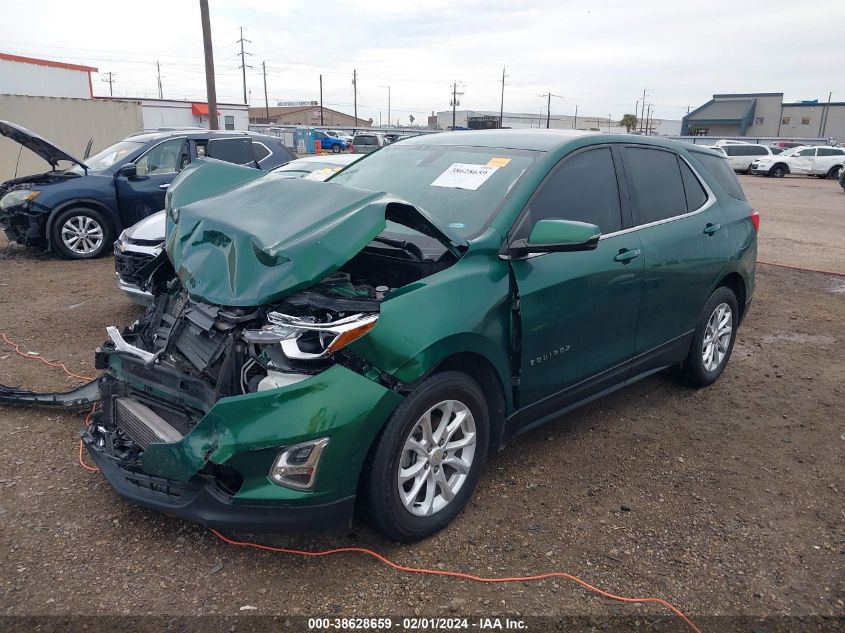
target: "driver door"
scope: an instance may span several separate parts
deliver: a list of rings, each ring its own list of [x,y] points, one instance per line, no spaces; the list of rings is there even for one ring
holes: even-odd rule
[[[188,152],[186,140],[182,137],[166,140],[154,146],[135,161],[136,176],[128,177],[119,174],[115,180],[116,193],[123,227],[129,227],[151,214],[163,209],[166,191],[183,163],[183,158]]]
[[[510,240],[526,237],[536,221],[547,218],[581,221],[597,225],[603,231],[596,250],[539,254],[511,262],[518,298],[518,331],[521,339],[518,408],[537,404],[540,416],[545,408],[552,412],[624,378],[624,363],[633,356],[639,307],[642,291],[644,263],[638,232],[620,232],[629,225],[629,211],[623,181],[617,177],[618,149],[606,145],[586,148],[566,157],[554,168],[535,192],[512,233]]]
[[[794,156],[790,162],[790,172],[794,174],[809,174],[812,170],[816,152],[816,147],[801,150]]]

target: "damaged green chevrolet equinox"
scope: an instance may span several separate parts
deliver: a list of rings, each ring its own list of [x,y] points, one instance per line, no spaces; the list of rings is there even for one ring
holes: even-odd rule
[[[155,301],[139,320],[126,329],[109,328],[109,341],[97,350],[99,410],[82,436],[87,449],[115,491],[132,502],[215,528],[250,531],[310,531],[349,526],[354,510],[388,538],[404,542],[423,538],[446,526],[468,502],[488,456],[515,436],[596,398],[668,367],[699,388],[713,383],[723,372],[754,291],[758,215],[748,204],[727,160],[711,150],[665,140],[619,135],[517,130],[443,133],[404,140],[375,152],[323,183],[288,179],[206,159],[184,169],[167,192],[167,252],[148,266]]]

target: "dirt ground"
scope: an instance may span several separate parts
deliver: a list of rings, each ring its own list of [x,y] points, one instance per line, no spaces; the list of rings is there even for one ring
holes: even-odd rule
[[[681,386],[668,375],[656,375],[521,438],[491,460],[469,506],[452,526],[425,542],[405,547],[388,543],[359,522],[349,534],[332,537],[258,537],[262,542],[311,549],[344,546],[367,546],[405,565],[501,576],[564,570],[618,594],[662,596],[704,623],[712,616],[794,616],[788,630],[802,630],[811,615],[845,617],[845,353],[845,278],[760,265],[756,297],[724,376],[710,389],[695,391]],[[0,407],[0,615],[149,614],[183,615],[376,616],[450,615],[573,616],[666,616],[661,607],[625,605],[599,598],[564,580],[494,585],[402,574],[355,554],[309,560],[227,546],[203,528],[132,506],[119,499],[99,475],[88,473],[77,465],[77,437],[85,413]],[[115,287],[112,261],[66,262],[0,241],[0,330],[27,349],[64,361],[71,370],[93,375],[93,348],[103,340],[106,325],[128,323],[140,313]],[[745,190],[762,216],[760,259],[832,269],[845,267],[842,245],[845,196],[834,182],[811,179],[743,179]],[[37,389],[66,389],[77,383],[57,371],[15,356],[0,340],[0,383],[25,385]],[[684,628],[669,615],[670,631]]]

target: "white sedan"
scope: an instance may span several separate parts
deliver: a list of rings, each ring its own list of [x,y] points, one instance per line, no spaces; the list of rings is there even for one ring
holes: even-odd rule
[[[750,167],[749,174],[764,174],[771,177],[783,177],[790,174],[797,175],[813,175],[823,178],[838,179],[840,173],[845,165],[845,148],[819,146],[821,147],[797,147],[786,151],[779,155],[768,156],[755,160]]]

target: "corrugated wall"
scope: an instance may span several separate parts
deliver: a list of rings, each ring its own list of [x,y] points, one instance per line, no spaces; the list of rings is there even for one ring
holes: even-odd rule
[[[93,154],[111,144],[143,129],[142,109],[139,102],[129,101],[114,102],[103,100],[24,96],[0,94],[0,118],[20,125],[51,141],[72,155],[81,159],[89,139],[93,138]],[[27,149],[22,150],[19,144],[0,136],[0,182],[14,177],[20,151],[20,160],[16,170],[19,176],[47,171],[49,167],[47,163]]]

